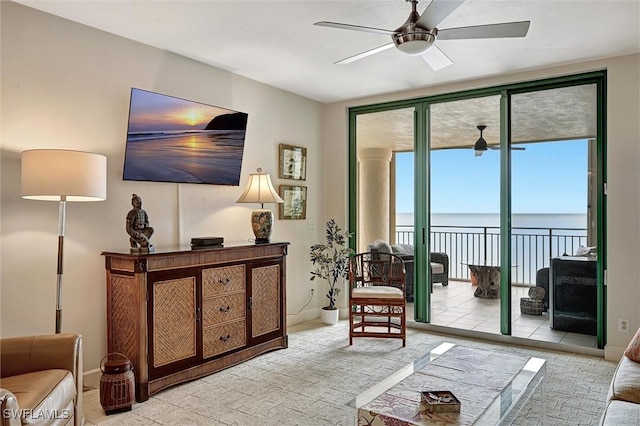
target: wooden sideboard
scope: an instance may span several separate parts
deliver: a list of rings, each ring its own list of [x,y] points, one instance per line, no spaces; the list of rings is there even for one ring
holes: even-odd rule
[[[136,402],[146,401],[150,396],[172,385],[204,376],[239,363],[268,351],[288,347],[288,338],[286,331],[286,258],[288,243],[275,243],[251,245],[245,243],[220,247],[192,249],[190,247],[159,249],[152,253],[134,254],[123,252],[104,252],[106,271],[107,299],[108,353],[123,353],[133,362],[136,385]]]

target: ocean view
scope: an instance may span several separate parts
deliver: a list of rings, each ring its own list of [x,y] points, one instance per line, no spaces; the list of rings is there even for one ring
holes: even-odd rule
[[[146,180],[166,182],[213,183],[223,185],[238,185],[240,175],[243,152],[245,132],[231,130],[215,131],[155,131],[128,133],[123,177],[127,180]]]
[[[519,228],[576,228],[585,229],[587,225],[587,214],[524,214],[516,213],[512,215],[512,226]],[[431,226],[478,226],[499,227],[500,223],[500,214],[474,213],[433,213],[431,216]],[[398,213],[396,216],[396,224],[399,226],[413,226],[414,220],[413,213]]]
[[[536,272],[541,268],[548,267],[552,257],[575,254],[579,246],[587,246],[586,232],[587,214],[512,214],[512,281],[516,283],[529,284],[535,283]],[[500,255],[499,214],[452,213],[448,214],[436,213],[431,215],[431,251],[448,253],[450,261],[449,278],[469,279],[467,264],[475,264],[500,265]],[[401,213],[396,216],[397,224],[396,243],[413,244],[413,213]]]

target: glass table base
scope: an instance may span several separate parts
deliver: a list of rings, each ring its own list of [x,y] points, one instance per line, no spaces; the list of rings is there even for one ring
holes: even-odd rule
[[[412,425],[449,424],[454,425],[545,424],[545,385],[546,363],[544,359],[460,346],[450,343],[443,343],[428,353],[356,397],[351,404],[357,409],[356,424],[372,426],[389,424],[400,425]],[[421,391],[451,391],[461,402],[460,413],[431,413],[422,399]]]

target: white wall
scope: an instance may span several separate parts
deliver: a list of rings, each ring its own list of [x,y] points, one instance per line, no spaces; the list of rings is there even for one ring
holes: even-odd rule
[[[324,208],[323,196],[321,134],[322,105],[315,102],[191,60],[77,24],[4,0],[1,4],[2,113],[1,152],[1,335],[6,336],[53,333],[54,329],[58,203],[21,200],[20,175],[20,154],[23,150],[41,148],[75,149],[105,154],[108,159],[108,200],[94,203],[67,203],[63,291],[63,332],[78,332],[84,336],[85,371],[96,369],[106,352],[106,296],[103,251],[128,251],[128,236],[123,228],[133,192],[139,194],[155,231],[151,241],[157,247],[190,242],[192,236],[223,236],[226,241],[244,241],[253,236],[249,222],[250,212],[259,206],[235,204],[246,183],[248,174],[258,167],[270,172],[274,185],[295,183],[277,178],[278,143],[308,147],[307,181],[298,183],[308,186],[308,217],[320,222]],[[122,172],[131,86],[245,112],[249,117],[240,187],[122,181]],[[272,240],[290,242],[287,270],[287,311],[294,314],[308,301],[310,292],[308,251],[311,244],[323,237],[322,225],[309,232],[306,221],[276,220]],[[325,304],[321,290],[302,314],[288,317],[289,324],[318,316],[318,309]]]
[[[191,236],[222,235],[228,242],[252,237],[248,221],[253,206],[234,204],[250,173],[259,166],[271,173],[275,185],[293,183],[277,179],[278,142],[308,147],[308,198],[307,216],[315,221],[316,229],[309,232],[306,221],[276,221],[273,239],[291,242],[287,267],[287,311],[293,315],[309,300],[308,248],[323,237],[323,222],[333,217],[343,226],[347,224],[348,107],[602,69],[608,69],[608,247],[609,263],[607,359],[617,359],[640,323],[640,167],[640,82],[640,57],[636,55],[405,92],[324,106],[303,98],[182,57],[92,29],[9,2],[0,2],[1,34],[1,126],[0,316],[2,336],[48,333],[54,330],[57,204],[20,199],[20,153],[25,149],[44,148],[80,149],[108,156],[108,200],[100,203],[69,203],[67,210],[63,308],[63,331],[83,333],[85,341],[85,370],[95,369],[106,350],[105,280],[102,250],[127,250],[128,237],[124,229],[124,219],[130,207],[130,193],[140,194],[156,232],[151,241],[157,246],[188,242]],[[240,187],[125,182],[121,180],[130,87],[136,87],[247,112],[249,125]],[[289,315],[289,324],[315,317],[325,302],[323,285],[313,282],[317,291],[312,302],[299,316]],[[617,317],[629,318],[632,333],[617,333]]]
[[[608,71],[607,84],[607,161],[608,183],[607,233],[608,273],[607,302],[607,344],[605,350],[605,358],[613,360],[619,359],[635,330],[640,327],[640,275],[639,270],[640,248],[640,132],[640,54],[509,75],[361,99],[327,105],[325,112],[323,142],[325,148],[325,174],[330,176],[326,182],[325,197],[330,203],[329,211],[333,214],[347,213],[347,186],[343,183],[348,181],[347,159],[348,129],[347,111],[350,107],[493,86],[515,82],[526,81],[604,69]],[[630,331],[626,333],[618,332],[617,326],[619,317],[630,319]],[[335,169],[334,164],[345,165]]]

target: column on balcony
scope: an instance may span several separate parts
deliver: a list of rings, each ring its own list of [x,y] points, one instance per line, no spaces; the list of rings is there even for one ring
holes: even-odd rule
[[[358,151],[359,176],[358,181],[359,201],[358,210],[359,214],[358,239],[358,251],[364,251],[370,243],[377,239],[382,239],[390,242],[389,232],[390,210],[390,177],[392,150],[385,148],[365,148]]]

